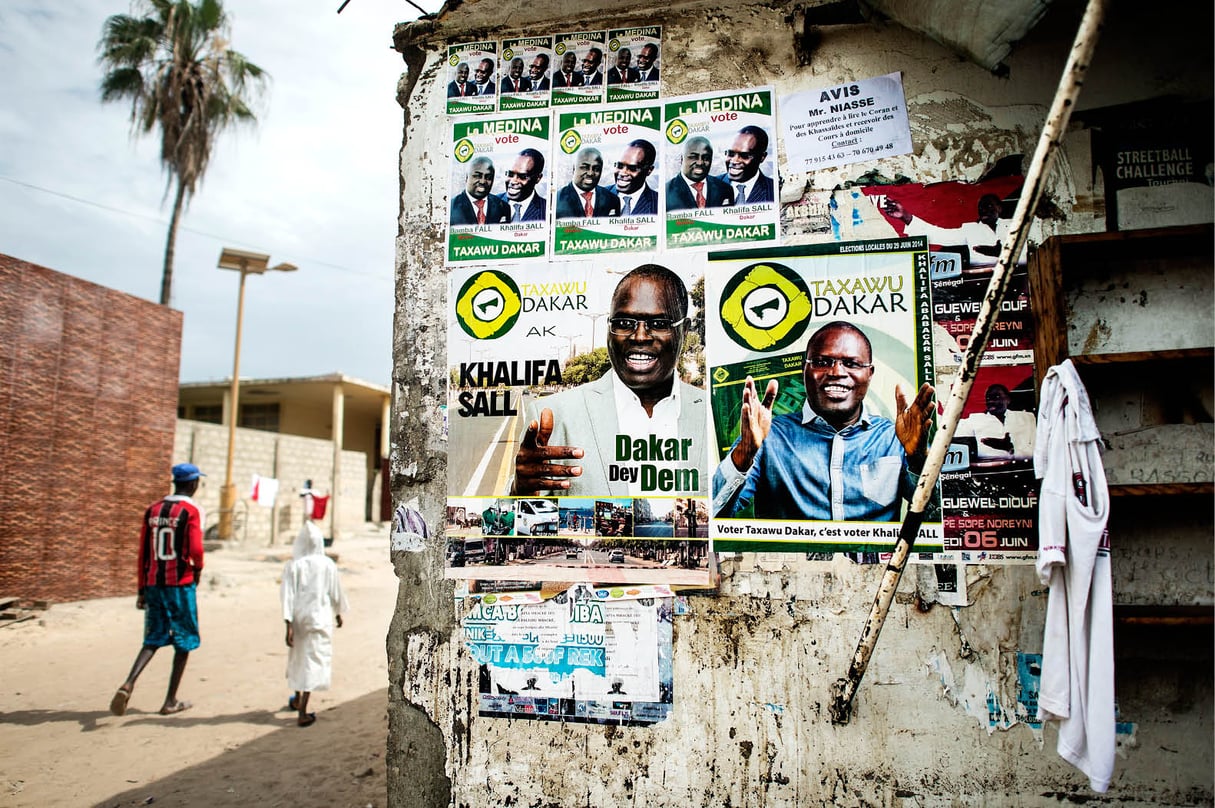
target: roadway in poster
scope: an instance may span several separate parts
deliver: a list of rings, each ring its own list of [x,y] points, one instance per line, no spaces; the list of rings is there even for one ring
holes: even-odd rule
[[[663,257],[657,266],[652,255],[580,262],[535,262],[514,267],[452,269],[448,342],[450,371],[447,577],[515,581],[582,581],[703,586],[709,585],[706,414],[698,309],[683,312],[675,300],[700,300],[701,278],[694,256]],[[631,385],[665,374],[678,396],[655,404],[655,420],[643,420],[642,403],[623,406],[617,396],[635,397]],[[553,451],[558,476],[529,476],[526,455],[540,448]],[[610,323],[615,294],[616,312],[645,316]]]

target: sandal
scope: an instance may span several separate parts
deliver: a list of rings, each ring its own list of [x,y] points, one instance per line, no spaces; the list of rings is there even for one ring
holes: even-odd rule
[[[131,695],[130,691],[120,687],[116,692],[110,703],[110,712],[116,716],[121,716],[125,714],[128,701]]]
[[[307,713],[306,715],[299,718],[297,724],[301,727],[306,727],[310,726],[316,722],[316,713]]]

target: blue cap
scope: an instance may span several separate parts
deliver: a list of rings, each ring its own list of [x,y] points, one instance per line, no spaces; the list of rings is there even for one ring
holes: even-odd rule
[[[198,467],[191,463],[183,463],[172,466],[172,477],[174,482],[186,482],[196,480],[201,477],[206,475],[202,473]]]

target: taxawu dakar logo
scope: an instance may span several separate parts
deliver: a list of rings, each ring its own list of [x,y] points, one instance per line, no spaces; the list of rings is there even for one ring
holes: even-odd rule
[[[502,57],[504,61],[509,61],[513,59],[514,55],[513,50],[508,48],[502,52]]]
[[[784,348],[795,342],[805,332],[812,309],[808,288],[801,276],[789,267],[775,263],[757,263],[744,268],[735,274],[726,285],[723,291],[720,311],[721,323],[727,335],[740,346],[758,351],[772,351]]]
[[[683,141],[689,133],[689,129],[686,123],[679,118],[675,118],[669,122],[666,128],[666,135],[669,142],[677,145]]]
[[[457,66],[460,62],[461,58],[459,53],[454,52],[449,55],[449,64],[453,67]]]
[[[460,326],[468,334],[477,339],[495,339],[508,333],[518,319],[522,306],[519,288],[510,277],[496,270],[484,270],[471,277],[460,290],[456,302],[456,316]]]
[[[578,150],[582,143],[582,140],[577,130],[571,129],[561,135],[560,142],[562,150],[567,154],[572,154]]]
[[[475,153],[475,148],[473,143],[467,138],[462,138],[454,144],[453,154],[457,160],[461,163],[467,162]]]

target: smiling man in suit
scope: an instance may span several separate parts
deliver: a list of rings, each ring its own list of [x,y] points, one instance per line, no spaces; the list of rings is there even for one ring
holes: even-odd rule
[[[583,74],[577,70],[577,56],[573,50],[567,50],[562,57],[561,69],[553,77],[552,86],[556,88],[583,86]]]
[[[550,81],[547,74],[549,67],[549,56],[545,53],[539,53],[534,58],[528,69],[529,74],[528,78],[531,90],[538,91],[546,91],[550,89]]]
[[[621,216],[638,215],[653,215],[658,213],[658,192],[648,186],[647,179],[653,170],[657,152],[653,144],[643,139],[637,139],[628,144],[615,164],[615,183],[611,188],[621,200]]]
[[[546,220],[546,200],[535,192],[538,181],[542,178],[545,163],[544,156],[536,149],[528,148],[521,151],[506,174],[506,191],[499,196],[511,209],[510,222],[542,221]]]
[[[579,218],[594,218],[620,215],[620,199],[609,188],[598,185],[603,169],[603,160],[600,151],[593,147],[585,147],[575,155],[572,182],[562,188],[557,197],[556,217],[560,219]]]
[[[733,192],[729,185],[710,175],[713,157],[713,149],[709,140],[702,136],[693,136],[685,141],[680,174],[669,181],[666,187],[666,205],[668,211],[704,208],[713,208],[731,205],[734,200]]]
[[[734,204],[748,204],[774,201],[774,184],[772,178],[763,174],[760,167],[767,156],[769,139],[767,133],[759,126],[749,125],[740,129],[730,148],[725,151],[726,172],[720,175],[719,179],[729,184],[734,191]]]
[[[688,300],[686,285],[674,271],[656,264],[642,264],[624,276],[613,293],[608,321],[608,356],[612,369],[599,379],[528,404],[527,424],[516,458],[511,494],[529,496],[548,491],[565,496],[631,495],[641,491],[637,480],[621,480],[608,469],[636,471],[637,465],[619,457],[621,439],[667,446],[673,441],[684,449],[679,456],[653,465],[662,468],[693,470],[703,468],[707,457],[705,391],[678,380],[676,372],[687,330]],[[704,474],[688,474],[698,486],[688,494],[703,494],[708,490]]]

